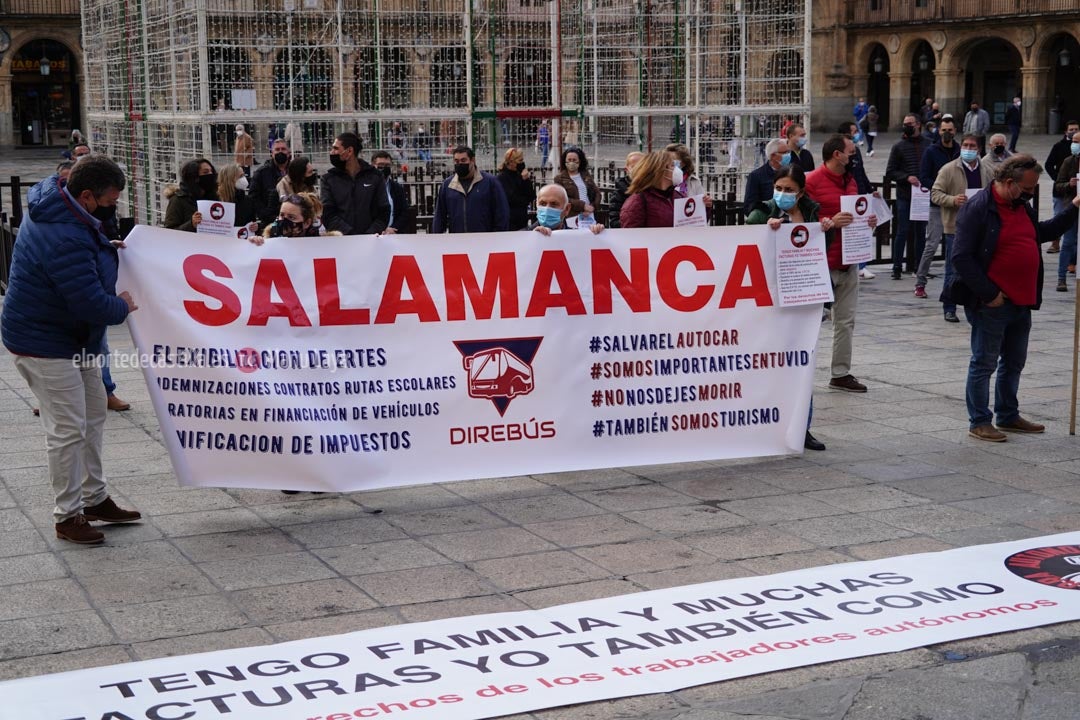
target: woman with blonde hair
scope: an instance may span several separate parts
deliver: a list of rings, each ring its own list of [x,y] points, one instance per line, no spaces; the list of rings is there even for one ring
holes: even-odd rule
[[[674,200],[681,196],[674,187],[673,178],[674,164],[671,154],[665,150],[652,152],[644,156],[635,166],[628,191],[629,195],[620,212],[620,223],[622,228],[663,227],[674,227]]]
[[[228,163],[219,171],[217,189],[218,197],[221,201],[235,203],[235,218],[234,222],[237,227],[248,226],[251,232],[257,232],[258,228],[254,206],[247,194],[249,182],[241,166],[235,163]]]
[[[536,196],[535,188],[530,178],[530,174],[525,166],[524,155],[521,149],[513,147],[506,151],[503,162],[498,171],[497,179],[502,186],[508,201],[509,211],[509,230],[521,230],[528,228],[528,211]]]

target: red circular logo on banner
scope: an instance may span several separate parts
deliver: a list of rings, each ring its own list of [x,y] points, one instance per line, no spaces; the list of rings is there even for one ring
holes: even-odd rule
[[[258,352],[253,348],[248,347],[240,349],[236,351],[236,361],[237,369],[245,373],[252,373],[260,369],[260,360]]]
[[[797,225],[792,229],[790,239],[793,246],[797,248],[802,248],[809,242],[809,231],[805,226]]]
[[[212,219],[216,220],[220,220],[224,217],[225,213],[225,209],[221,203],[213,203],[210,208],[210,215]]]
[[[1066,546],[1050,546],[1034,548],[1011,555],[1005,561],[1005,565],[1013,574],[1041,585],[1071,590],[1080,590],[1080,545],[1068,545]]]
[[[865,214],[868,208],[868,203],[866,198],[860,197],[856,200],[855,208],[856,214],[861,215]]]
[[[687,201],[684,207],[684,215],[689,218],[689,217],[693,216],[696,210],[696,203],[694,199],[690,197]]]

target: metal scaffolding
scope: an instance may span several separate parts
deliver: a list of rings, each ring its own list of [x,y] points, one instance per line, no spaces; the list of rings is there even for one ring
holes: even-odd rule
[[[597,163],[619,162],[632,149],[659,149],[675,139],[689,144],[702,172],[731,178],[724,186],[737,191],[746,170],[762,162],[761,148],[787,118],[807,119],[809,111],[809,3],[804,0],[268,0],[194,0],[82,0],[87,106],[91,143],[125,166],[132,181],[125,209],[141,221],[153,222],[164,214],[161,191],[185,160],[205,156],[219,163],[232,160],[233,125],[243,122],[256,141],[257,162],[267,157],[271,137],[280,137],[290,121],[302,129],[294,150],[312,155],[321,166],[334,135],[345,130],[358,131],[367,149],[389,148],[406,164],[444,164],[449,148],[461,143],[476,147],[480,164],[494,168],[509,145],[526,148],[529,166],[538,166],[537,129],[547,119],[554,162],[562,146],[579,146]]]

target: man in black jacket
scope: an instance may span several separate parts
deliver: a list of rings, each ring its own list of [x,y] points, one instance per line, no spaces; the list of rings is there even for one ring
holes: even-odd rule
[[[607,228],[621,228],[620,215],[621,209],[627,198],[634,167],[644,156],[643,152],[633,151],[626,156],[623,176],[616,180],[614,189],[608,205]]]
[[[908,261],[908,272],[913,272],[917,261],[921,258],[925,243],[925,221],[910,221],[911,192],[918,191],[921,184],[919,174],[922,157],[926,144],[920,135],[921,122],[913,113],[903,117],[903,138],[892,146],[886,170],[886,176],[893,180],[897,187],[894,219],[897,224],[896,235],[892,243],[892,279],[899,280],[904,267],[905,253],[908,234],[913,233],[915,241],[914,254]]]
[[[766,162],[751,172],[747,179],[744,194],[744,202],[743,207],[744,215],[748,216],[760,203],[765,203],[773,198],[773,185],[775,174],[784,164],[783,160],[788,156],[787,147],[784,141],[779,139],[774,139],[769,141],[765,147]]]
[[[379,171],[358,156],[362,149],[359,137],[355,133],[347,132],[336,137],[330,152],[330,161],[333,167],[322,177],[320,184],[320,198],[324,206],[322,223],[329,231],[340,231],[344,235],[380,234],[389,226],[390,206],[383,177]]]
[[[1046,161],[1045,166],[1046,172],[1050,175],[1052,182],[1056,182],[1062,162],[1071,155],[1071,144],[1072,138],[1080,129],[1080,122],[1071,120],[1066,123],[1065,136],[1054,144]],[[1065,206],[1060,197],[1053,197],[1053,210],[1055,214],[1060,213]],[[1060,243],[1060,237],[1054,239],[1047,253],[1059,253]]]
[[[271,157],[253,173],[248,195],[252,202],[260,227],[266,226],[277,218],[281,203],[277,188],[278,182],[286,176],[291,154],[288,143],[283,139],[275,139],[271,148]]]
[[[1020,97],[1014,97],[1012,104],[1007,107],[1005,115],[1005,121],[1011,135],[1009,147],[1009,150],[1012,154],[1017,152],[1016,144],[1018,140],[1022,121],[1021,104],[1022,102]]]
[[[405,188],[393,178],[393,169],[394,159],[389,152],[381,150],[372,154],[372,164],[375,168],[383,176],[390,205],[390,218],[388,227],[384,230],[384,234],[415,234],[415,221]]]
[[[808,137],[806,129],[800,124],[793,123],[786,129],[787,148],[790,158],[790,164],[799,165],[807,174],[815,168],[815,163],[812,154],[806,148]]]

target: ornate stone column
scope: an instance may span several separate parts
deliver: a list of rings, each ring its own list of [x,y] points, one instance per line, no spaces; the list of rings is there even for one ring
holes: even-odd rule
[[[1053,68],[1044,66],[1026,66],[1021,68],[1021,87],[1020,94],[1022,98],[1022,134],[1042,134],[1048,131],[1048,121],[1050,86]],[[1063,124],[1066,119],[1062,118]]]

